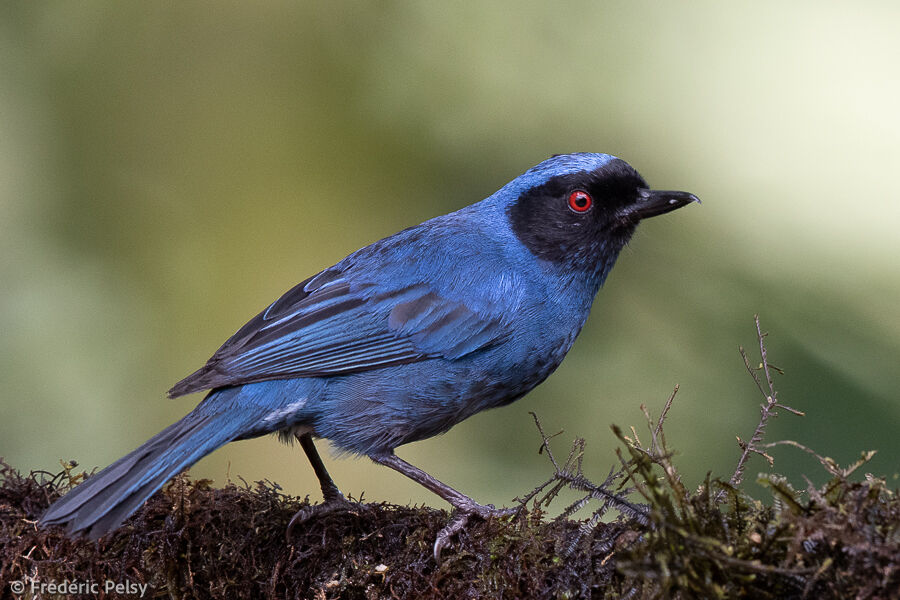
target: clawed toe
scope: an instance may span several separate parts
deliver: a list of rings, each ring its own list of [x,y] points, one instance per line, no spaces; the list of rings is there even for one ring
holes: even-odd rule
[[[490,505],[479,505],[477,510],[473,511],[473,513],[486,520],[491,517],[498,518],[512,516],[518,513],[520,509],[518,508],[502,508],[498,509],[489,504]]]
[[[465,528],[472,517],[482,518],[486,520],[492,517],[500,518],[511,516],[517,513],[519,509],[513,508],[496,509],[491,505],[483,505],[475,504],[465,509],[461,509],[457,512],[446,526],[437,534],[433,550],[435,561],[439,564],[441,561],[441,551],[451,543],[451,538]]]
[[[291,518],[286,530],[286,539],[289,543],[294,528],[315,517],[321,517],[328,514],[343,512],[349,512],[354,513],[359,509],[360,505],[356,503],[348,501],[342,495],[338,498],[331,499],[319,504],[311,505],[300,510]]]

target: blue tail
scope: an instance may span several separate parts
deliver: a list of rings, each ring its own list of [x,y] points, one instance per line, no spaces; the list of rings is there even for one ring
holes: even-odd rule
[[[81,533],[94,540],[115,529],[169,479],[216,449],[235,439],[260,435],[267,432],[259,426],[271,409],[254,404],[241,406],[237,401],[242,388],[233,388],[213,392],[192,412],[176,423],[165,429],[138,448],[95,475],[90,477],[52,505],[41,518],[42,525],[64,525],[71,533]]]

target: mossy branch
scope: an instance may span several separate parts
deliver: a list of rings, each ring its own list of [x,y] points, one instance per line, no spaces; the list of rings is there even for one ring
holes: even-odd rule
[[[769,362],[764,335],[756,318],[761,363],[755,369],[742,347],[741,357],[765,399],[757,426],[749,441],[742,442],[737,466],[728,480],[708,476],[695,490],[685,485],[665,433],[665,422],[678,392],[677,386],[656,419],[642,406],[648,434],[646,444],[635,429],[612,428],[621,443],[616,467],[598,484],[585,472],[585,439],[576,439],[562,462],[551,448],[553,439],[535,416],[541,444],[553,470],[549,479],[517,499],[522,509],[514,518],[472,522],[438,566],[431,555],[434,538],[450,517],[444,510],[367,503],[364,510],[327,515],[303,524],[286,544],[283,535],[290,517],[308,501],[287,495],[274,482],[230,483],[218,490],[208,482],[180,476],[153,497],[121,529],[97,543],[69,539],[61,531],[38,529],[36,520],[49,504],[86,476],[68,462],[58,474],[40,472],[23,475],[0,460],[0,596],[29,598],[55,595],[39,586],[64,582],[129,583],[137,587],[95,595],[107,597],[155,597],[180,598],[689,598],[900,598],[900,495],[871,473],[856,482],[852,476],[873,457],[868,451],[847,468],[793,440],[763,442],[767,421],[778,409],[803,414],[778,402],[772,372],[781,372]],[[740,487],[749,456],[760,453],[772,464],[772,449],[794,447],[815,456],[832,479],[817,487],[807,477],[801,489],[776,473],[761,475],[757,481],[772,492],[769,504],[753,499]],[[544,513],[566,488],[581,494],[552,520]]]

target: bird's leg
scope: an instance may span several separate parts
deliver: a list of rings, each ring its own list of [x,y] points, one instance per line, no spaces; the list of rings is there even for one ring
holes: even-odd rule
[[[285,537],[290,538],[293,528],[315,516],[349,510],[354,506],[343,495],[332,479],[315,447],[311,433],[306,432],[295,435],[310,462],[319,481],[323,496],[323,502],[300,510],[293,516],[288,525]]]
[[[420,469],[391,453],[369,455],[371,459],[375,462],[393,469],[405,475],[441,497],[461,511],[477,515],[486,518],[490,516],[496,516],[497,510],[492,506],[481,505],[469,497],[447,485]]]
[[[497,509],[492,505],[482,505],[420,469],[391,453],[368,455],[374,462],[391,468],[405,475],[441,497],[453,506],[459,511],[445,528],[439,532],[434,546],[435,561],[440,562],[440,551],[448,544],[451,537],[460,531],[467,525],[469,518],[473,515],[486,519],[492,516],[497,517],[508,516],[516,513],[518,509]]]
[[[325,503],[344,501],[344,496],[333,481],[324,464],[314,444],[311,433],[308,432],[296,435],[296,436],[310,463],[319,481]]]

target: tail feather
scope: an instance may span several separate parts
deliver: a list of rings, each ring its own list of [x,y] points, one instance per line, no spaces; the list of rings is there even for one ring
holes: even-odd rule
[[[42,525],[65,525],[70,532],[83,534],[92,539],[98,538],[117,527],[172,477],[214,450],[235,439],[244,436],[266,413],[261,407],[215,412],[199,410],[207,404],[203,403],[194,411],[156,435],[141,446],[82,483],[51,506],[41,518]]]

